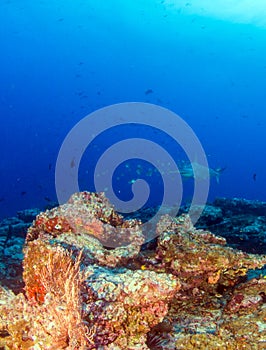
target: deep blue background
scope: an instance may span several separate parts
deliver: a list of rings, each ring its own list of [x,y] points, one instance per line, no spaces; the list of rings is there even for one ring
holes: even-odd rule
[[[81,119],[89,113],[101,107],[120,102],[139,101],[155,103],[170,109],[186,120],[200,139],[205,150],[211,167],[227,166],[219,185],[212,179],[209,199],[219,196],[266,200],[265,180],[266,176],[265,152],[266,110],[266,26],[210,16],[203,12],[198,14],[187,11],[194,1],[176,1],[176,6],[168,5],[169,1],[143,0],[86,1],[59,0],[55,1],[11,0],[0,2],[0,114],[1,122],[0,145],[0,217],[15,214],[18,209],[46,205],[45,196],[55,201],[54,168],[59,148],[69,130]],[[145,95],[149,88],[154,92]],[[253,179],[254,172],[258,176]]]

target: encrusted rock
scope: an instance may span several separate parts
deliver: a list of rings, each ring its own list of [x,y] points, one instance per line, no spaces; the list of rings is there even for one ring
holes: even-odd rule
[[[68,203],[39,214],[28,231],[24,253],[23,267],[24,293],[14,294],[6,288],[0,287],[0,348],[10,349],[41,349],[45,350],[60,349],[101,350],[172,349],[253,349],[252,344],[257,344],[262,350],[265,343],[266,279],[258,272],[252,280],[247,280],[254,272],[247,273],[249,269],[262,268],[266,261],[266,257],[242,252],[228,247],[225,238],[217,236],[207,230],[196,229],[187,214],[174,219],[165,214],[158,223],[153,244],[144,244],[141,221],[132,219],[126,220],[115,211],[103,194],[83,192],[72,195]],[[3,226],[8,228],[7,233],[3,232],[5,239],[5,253],[9,261],[19,261],[22,238],[10,235],[11,227],[21,225],[21,221],[13,220]],[[208,208],[206,213],[216,216],[212,226],[223,224],[226,218],[221,219],[221,211]],[[251,223],[245,227],[245,234],[251,235],[254,228]],[[256,227],[265,221],[261,216],[256,223]]]
[[[226,287],[231,287],[239,281],[240,276],[245,276],[250,269],[262,268],[266,263],[266,256],[259,256],[238,251],[225,246],[226,242],[224,238],[215,236],[211,232],[204,230],[198,230],[194,228],[188,215],[183,215],[177,218],[172,218],[168,216],[164,216],[158,224],[157,230],[160,235],[158,241],[158,246],[156,250],[156,258],[164,268],[164,272],[170,272],[179,277],[184,283],[187,289],[200,288],[205,290],[214,289],[219,285]]]
[[[229,198],[225,198],[221,197],[223,198],[216,198],[214,202],[213,203],[214,206],[221,208],[224,212],[229,211],[230,211],[234,214],[243,214],[241,213],[252,214],[258,216],[266,216],[266,202],[263,202],[254,200],[250,200],[239,198],[235,198],[231,199]]]
[[[86,308],[87,314],[84,318],[93,322],[97,327],[97,333],[95,340],[97,344],[102,345],[110,343],[117,344],[122,348],[128,349],[135,346],[139,345],[143,336],[153,327],[158,323],[162,321],[168,310],[168,303],[173,297],[180,286],[175,277],[164,273],[159,274],[152,271],[132,271],[124,269],[120,270],[98,269],[98,267],[93,266],[89,266],[85,273],[89,273],[89,277],[85,282],[86,288],[90,290],[92,300],[87,303]]]
[[[92,194],[87,192],[73,195],[67,204],[43,213],[39,214],[28,232],[27,243],[25,247],[24,270],[23,276],[27,298],[32,306],[49,308],[52,290],[63,297],[58,302],[64,303],[65,287],[70,261],[80,261],[78,274],[84,276],[79,288],[80,298],[82,305],[82,324],[86,325],[89,336],[85,346],[90,350],[102,346],[115,346],[119,349],[130,349],[145,348],[146,334],[158,323],[162,321],[168,310],[168,304],[180,287],[177,278],[171,274],[140,270],[132,271],[127,268],[128,261],[136,259],[144,239],[139,221],[133,220],[124,220],[120,215],[116,213],[102,194]],[[106,248],[104,244],[117,242],[117,248]],[[48,336],[40,335],[40,339]]]

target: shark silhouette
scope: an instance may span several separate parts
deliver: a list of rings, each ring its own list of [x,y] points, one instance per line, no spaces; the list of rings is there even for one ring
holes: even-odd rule
[[[214,169],[209,167],[204,166],[196,162],[188,163],[190,162],[183,162],[179,167],[179,171],[182,177],[187,178],[196,178],[200,180],[206,180],[208,176],[216,178],[216,182],[219,183],[220,181],[220,176],[226,168],[218,168]]]

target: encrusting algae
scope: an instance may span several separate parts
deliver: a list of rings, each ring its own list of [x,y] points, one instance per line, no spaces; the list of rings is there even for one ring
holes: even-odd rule
[[[115,349],[256,349],[264,349],[266,345],[266,280],[262,277],[247,279],[247,270],[262,268],[266,263],[266,257],[242,252],[226,247],[226,240],[207,231],[195,229],[186,214],[174,219],[167,215],[163,216],[157,225],[158,238],[153,249],[143,249],[144,238],[141,221],[126,220],[116,212],[102,193],[81,192],[74,194],[66,204],[39,214],[28,232],[24,249],[23,278],[25,285],[24,291],[16,295],[4,286],[0,287],[0,346],[4,349]]]

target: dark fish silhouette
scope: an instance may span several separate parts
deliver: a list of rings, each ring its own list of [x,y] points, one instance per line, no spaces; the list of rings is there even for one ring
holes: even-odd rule
[[[147,95],[153,93],[153,90],[152,89],[148,89],[145,91],[145,95]]]
[[[71,160],[70,167],[73,168],[75,167],[75,160],[74,158]]]
[[[253,175],[253,181],[256,181],[257,175],[255,172]]]

